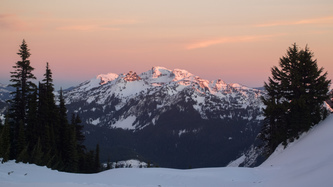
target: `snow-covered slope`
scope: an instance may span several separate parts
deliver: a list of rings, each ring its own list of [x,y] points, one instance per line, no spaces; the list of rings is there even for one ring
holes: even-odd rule
[[[282,146],[278,147],[274,153],[261,165],[260,169],[265,170],[269,170],[273,175],[267,177],[267,186],[328,186],[333,186],[333,115],[330,115],[328,118],[299,138],[296,142],[292,143],[284,150]],[[274,181],[280,181],[278,185]]]
[[[316,186],[325,187],[329,187],[333,186],[333,138],[332,134],[333,130],[333,114],[285,149],[278,148],[275,153],[260,166],[255,168],[207,168],[187,170],[180,170],[160,168],[153,168],[115,169],[96,174],[72,174],[53,171],[46,168],[33,165],[23,164],[16,164],[12,161],[0,165],[0,186],[9,186],[14,187],[23,186],[27,187],[58,186],[66,187],[89,186],[130,187],[182,187],[186,186],[193,187],[219,187],[223,186],[234,187],[293,187],[312,187]]]
[[[139,75],[132,71],[126,74],[117,75],[112,73],[105,75],[99,75],[95,78],[81,84],[72,90],[64,94],[67,106],[75,105],[76,110],[73,112],[78,112],[84,114],[86,123],[101,126],[107,126],[111,128],[122,128],[126,130],[140,130],[150,125],[154,125],[161,113],[170,110],[171,105],[177,105],[181,100],[191,104],[196,111],[200,114],[202,119],[215,118],[231,118],[235,116],[250,120],[256,118],[261,119],[260,111],[263,106],[259,98],[264,92],[236,84],[227,84],[220,79],[212,81],[206,80],[192,74],[185,70],[176,69],[172,70],[162,67],[157,66]],[[145,120],[139,120],[146,112],[150,114]],[[248,109],[249,112],[239,114],[239,109]],[[120,109],[124,110],[119,117]],[[97,111],[100,115],[94,115]],[[153,111],[158,114],[152,115]],[[178,110],[184,110],[183,107]],[[77,103],[81,103],[79,107]]]

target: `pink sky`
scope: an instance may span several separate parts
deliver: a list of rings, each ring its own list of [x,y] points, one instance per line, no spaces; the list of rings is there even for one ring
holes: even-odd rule
[[[45,70],[46,62],[49,62],[57,88],[72,86],[92,78],[99,74],[112,73],[126,73],[131,70],[141,73],[148,70],[154,66],[163,66],[170,69],[178,68],[186,70],[205,79],[212,80],[220,78],[229,83],[238,83],[252,87],[261,87],[270,75],[270,67],[278,65],[279,58],[283,56],[288,48],[295,42],[302,48],[307,44],[314,53],[320,67],[324,67],[329,79],[333,79],[333,0],[282,0],[278,1],[268,0],[237,0],[233,1],[211,0],[179,0],[175,1],[153,0],[132,1],[128,0],[117,1],[101,0],[92,1],[88,0],[61,0],[53,1],[31,0],[27,1],[13,0],[2,0],[0,8],[0,83],[8,84],[12,67],[20,57],[16,54],[23,39],[27,42],[32,54],[30,58],[32,65],[35,69],[34,73],[40,81]]]

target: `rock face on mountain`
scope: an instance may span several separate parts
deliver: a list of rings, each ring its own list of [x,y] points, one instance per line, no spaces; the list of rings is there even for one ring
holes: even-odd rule
[[[263,104],[260,99],[262,91],[235,84],[228,84],[220,80],[211,81],[205,80],[186,71],[178,69],[172,70],[161,67],[153,67],[152,69],[139,75],[131,71],[127,74],[115,75],[117,74],[100,75],[96,78],[85,82],[64,94],[68,112],[79,114],[86,128],[86,145],[95,146],[98,142],[101,147],[101,157],[106,160],[108,156],[113,161],[137,158],[166,167],[182,168],[195,167],[224,166],[238,157],[244,152],[249,150],[254,143],[261,126]]]

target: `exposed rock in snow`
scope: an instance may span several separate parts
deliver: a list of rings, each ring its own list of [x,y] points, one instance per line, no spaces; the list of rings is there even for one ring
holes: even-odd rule
[[[137,72],[129,71],[129,73],[127,73],[123,79],[126,81],[137,81],[142,79],[135,73]]]

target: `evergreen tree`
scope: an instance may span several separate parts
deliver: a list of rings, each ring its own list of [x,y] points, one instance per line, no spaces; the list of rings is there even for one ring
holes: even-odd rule
[[[31,154],[31,158],[30,161],[31,159],[33,164],[34,163],[38,165],[42,165],[43,161],[43,158],[44,154],[42,150],[41,140],[39,137],[36,145],[34,145],[34,148]]]
[[[21,120],[25,123],[26,112],[28,100],[28,96],[30,92],[34,90],[35,84],[31,81],[36,78],[32,72],[34,69],[30,64],[30,60],[28,60],[31,54],[30,53],[27,45],[24,39],[21,45],[20,44],[20,49],[18,54],[21,58],[21,61],[17,61],[15,66],[12,67],[15,68],[15,72],[11,72],[11,80],[9,80],[13,83],[9,85],[17,89],[16,90],[16,91],[11,94],[13,94],[17,97],[19,97],[15,100],[11,102],[19,102],[17,103],[16,103],[18,108],[13,108],[13,110],[17,110],[20,115],[17,120]],[[16,122],[19,123],[19,121]]]
[[[97,144],[96,147],[94,161],[94,163],[95,167],[94,165],[95,172],[99,172],[101,169],[100,157],[100,153],[99,144]]]
[[[76,130],[74,125],[71,129],[70,133],[69,131],[70,140],[68,143],[68,148],[69,146],[68,152],[68,156],[66,162],[67,162],[67,166],[66,171],[71,172],[78,172],[78,165],[79,159],[77,147],[76,134]]]
[[[46,71],[44,75],[43,84],[45,91],[45,102],[46,102],[48,107],[47,116],[47,122],[52,126],[53,130],[57,130],[58,128],[58,124],[59,124],[57,120],[58,118],[58,109],[55,103],[54,88],[52,76],[52,72],[50,68],[49,67],[49,63],[47,63],[46,67]],[[58,134],[56,131],[55,134]]]
[[[39,86],[38,101],[38,123],[39,128],[38,132],[38,136],[41,140],[41,145],[43,149],[43,152],[46,152],[50,150],[52,145],[51,146],[50,133],[50,127],[48,121],[48,117],[49,106],[47,100],[47,95],[45,85],[39,82]]]
[[[47,62],[44,78],[37,88],[35,84],[31,82],[35,77],[32,73],[33,69],[30,65],[29,57],[30,53],[25,41],[23,41],[18,54],[22,59],[13,66],[16,70],[11,73],[11,86],[16,89],[12,93],[13,99],[9,101],[10,105],[10,111],[6,118],[4,125],[0,125],[0,157],[2,157],[4,162],[10,159],[16,159],[17,163],[20,161],[34,163],[38,165],[45,165],[53,169],[72,172],[95,172],[99,171],[99,146],[96,147],[96,156],[93,151],[86,152],[86,148],[83,144],[85,137],[82,131],[83,129],[79,115],[73,114],[70,125],[67,119],[67,110],[65,106],[62,89],[60,91],[59,102],[59,106],[56,106],[53,81],[52,76],[52,72]]]
[[[109,159],[108,157],[107,164],[106,170],[112,169],[111,168],[110,157]]]
[[[85,154],[85,164],[83,172],[86,173],[95,173],[94,157],[94,151],[91,150],[89,151]]]
[[[76,136],[77,142],[79,149],[83,150],[87,148],[83,145],[83,143],[85,139],[85,135],[84,137],[83,130],[84,126],[80,124],[82,122],[78,114],[74,114],[73,112],[71,120],[71,124],[75,127],[76,131]]]
[[[60,89],[59,102],[59,121],[58,119],[59,127],[58,132],[60,136],[59,139],[59,141],[57,145],[61,158],[63,158],[63,159],[67,157],[68,150],[67,146],[69,141],[70,141],[70,135],[67,135],[70,133],[70,129],[67,118],[67,110],[65,106],[65,101],[64,101],[62,88]]]
[[[30,160],[28,150],[29,145],[26,145],[23,149],[19,154],[17,157],[16,161],[17,163],[20,162],[26,163],[30,162]]]
[[[16,160],[17,162],[22,161],[23,161],[23,157],[22,160],[19,159],[20,154],[22,158],[22,155],[27,154],[27,147],[25,133],[25,128],[22,121],[20,123],[18,137],[17,145],[16,145],[18,156],[17,160]],[[25,153],[22,153],[23,152]]]
[[[83,143],[85,139],[85,135],[83,134],[83,130],[84,126],[80,124],[82,123],[81,119],[77,113],[75,120],[76,128],[76,132],[77,140],[80,145],[83,145]],[[85,148],[84,146],[83,148]]]
[[[62,121],[64,124],[65,120],[67,123],[67,110],[65,106],[65,101],[64,101],[62,88],[60,88],[59,99],[59,105],[60,121]]]
[[[31,81],[36,78],[32,72],[35,69],[30,65],[30,61],[28,59],[31,55],[24,39],[20,47],[18,54],[21,58],[21,60],[16,62],[16,65],[12,67],[15,68],[15,71],[11,72],[11,77],[10,81],[13,83],[9,85],[15,88],[15,91],[11,93],[14,99],[10,100],[9,103],[11,104],[10,111],[10,116],[11,120],[10,123],[12,127],[13,132],[12,141],[12,158],[15,158],[19,154],[16,148],[17,141],[19,130],[20,123],[22,122],[25,127],[26,123],[26,120],[29,98],[30,93],[34,90],[35,84]]]
[[[82,131],[83,130],[83,126],[79,123],[81,123],[81,120],[78,114],[74,114],[73,112],[71,119],[71,128],[75,129],[74,134],[75,132],[75,140],[77,153],[79,158],[78,167],[78,172],[85,173],[92,173],[94,169],[93,170],[94,164],[94,154],[91,155],[91,152],[86,152],[86,148],[83,144],[85,137]]]
[[[47,90],[47,93],[51,95],[51,94],[53,95],[54,88],[52,87],[54,86],[53,83],[52,72],[50,68],[49,69],[49,64],[47,61],[46,67],[46,71],[44,75],[44,79],[43,80]],[[54,96],[53,97],[54,99]]]
[[[327,73],[323,73],[323,68],[318,69],[316,60],[313,60],[313,53],[309,51],[308,47],[300,51],[295,43],[293,46],[288,49],[286,56],[280,58],[280,70],[277,66],[272,68],[272,77],[269,78],[269,82],[264,84],[267,92],[267,97],[262,98],[263,102],[267,107],[264,109],[265,121],[259,137],[264,141],[265,145],[266,154],[270,155],[280,143],[286,144],[288,140],[298,138],[299,134],[306,131],[325,117],[326,110],[322,106],[323,103],[327,98],[328,89],[331,81],[326,79]]]
[[[49,67],[49,63],[47,63],[43,81],[40,85],[41,87],[41,91],[39,100],[40,100],[43,106],[39,106],[41,107],[41,111],[43,112],[42,117],[45,132],[44,131],[44,136],[43,140],[45,144],[43,147],[44,147],[44,152],[48,152],[47,153],[44,157],[46,160],[50,160],[50,158],[55,158],[54,156],[58,154],[59,154],[57,145],[60,143],[59,124],[58,120],[59,116],[58,109],[55,103],[55,97],[53,93],[54,89],[53,86],[52,72],[50,68]]]
[[[41,133],[37,133],[40,129],[41,128],[37,125],[39,124],[37,116],[37,111],[38,103],[37,101],[38,97],[37,95],[38,91],[36,86],[34,90],[31,94],[29,98],[27,119],[26,136],[27,144],[29,145],[28,149],[28,153],[31,153],[34,145],[36,145],[39,137],[41,136]]]
[[[10,140],[10,126],[8,120],[8,114],[5,119],[4,126],[1,132],[0,137],[0,157],[2,157],[2,163],[3,163],[9,160],[10,154],[11,141]]]
[[[3,127],[2,121],[0,117],[0,135],[1,135]]]

